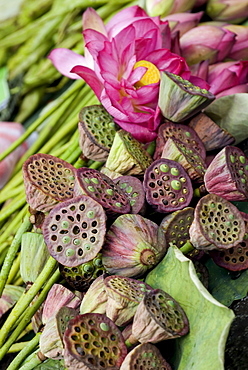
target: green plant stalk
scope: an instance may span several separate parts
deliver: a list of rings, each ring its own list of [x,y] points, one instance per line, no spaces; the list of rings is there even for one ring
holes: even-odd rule
[[[88,163],[88,160],[83,160],[80,156],[74,164],[74,167],[78,169],[79,168],[83,167],[87,167]]]
[[[71,164],[75,162],[78,158],[82,152],[80,148],[77,145],[77,149],[76,147],[75,150],[66,160],[67,162]]]
[[[11,370],[18,369],[21,364],[32,351],[35,350],[39,343],[39,339],[41,334],[39,331],[30,341],[26,342],[21,342],[13,344],[10,348],[8,352],[9,353],[19,352],[20,353],[16,356],[7,369],[7,370]]]
[[[0,273],[0,296],[1,296],[5,286],[10,271],[14,260],[17,253],[19,249],[21,244],[21,240],[23,233],[31,230],[32,229],[32,225],[29,220],[29,216],[27,214],[23,222],[19,228],[14,238],[6,256]]]
[[[0,254],[0,266],[2,265],[7,254],[7,247],[10,245],[8,244],[10,243],[6,242],[2,244],[3,250]]]
[[[6,283],[8,284],[12,284],[12,282],[16,277],[19,271],[20,267],[20,253],[19,253],[16,258],[13,262],[13,263],[10,270],[7,281]]]
[[[192,244],[191,244],[189,240],[180,248],[180,251],[184,254],[186,254],[194,250],[195,249]]]
[[[32,318],[35,313],[39,308],[46,298],[47,295],[53,284],[57,282],[60,277],[60,273],[58,269],[57,269],[50,278],[40,293],[39,296],[32,306],[28,307],[26,311],[25,315],[22,320],[8,338],[6,342],[2,346],[0,349],[0,360],[3,358],[11,346],[16,340],[25,328]],[[2,327],[1,331],[4,331],[4,335],[0,334],[2,338],[6,338],[10,332],[10,328],[7,328],[4,323],[3,329]]]
[[[3,209],[1,213],[0,211],[0,221],[7,219],[10,215],[19,209],[23,206],[25,205],[26,201],[26,196],[22,194],[18,197],[16,198],[19,200],[13,199],[6,209]]]
[[[24,282],[22,278],[20,277],[12,283],[14,284],[12,285],[20,286],[24,284]]]
[[[94,169],[98,169],[102,167],[104,163],[102,162],[101,162],[96,161],[92,163],[89,167],[89,168]]]
[[[39,276],[28,291],[23,294],[17,302],[10,314],[3,325],[0,334],[0,348],[4,342],[10,331],[18,318],[26,309],[31,302],[50,276],[57,264],[57,262],[54,258],[50,257],[49,258],[45,266]],[[26,314],[25,317],[26,319]]]
[[[1,193],[0,198],[0,204],[5,202],[7,200],[21,193],[24,189],[24,185],[22,184],[20,185],[11,191],[11,195],[9,192],[5,191]]]
[[[20,172],[13,176],[4,187],[1,193],[1,196],[5,196],[5,192],[7,194],[9,194],[9,198],[11,198],[11,193],[12,189],[16,189],[14,188],[21,186],[19,185],[23,185],[23,180],[22,173],[20,170]]]
[[[33,355],[29,357],[23,366],[15,370],[29,370],[36,369],[34,368],[43,362],[38,356],[38,353],[34,353]]]

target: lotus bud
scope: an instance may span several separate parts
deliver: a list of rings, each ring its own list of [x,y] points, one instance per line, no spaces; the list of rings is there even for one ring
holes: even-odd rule
[[[26,290],[22,287],[16,286],[7,284],[4,289],[1,297],[0,298],[0,317],[1,317],[11,308],[12,308],[19,299],[24,292]]]
[[[204,180],[206,189],[209,193],[213,193],[226,199],[230,201],[242,200],[246,200],[248,197],[248,159],[245,155],[243,151],[237,147],[233,146],[226,146],[217,154],[210,164],[205,174]]]
[[[79,145],[81,149],[84,156],[95,161],[105,162],[107,158],[114,139],[115,134],[117,127],[112,117],[105,109],[102,105],[94,105],[85,107],[80,111],[79,116],[79,120],[80,120],[78,125],[80,137],[79,141]]]
[[[204,250],[221,249],[228,249],[237,245],[242,242],[245,234],[245,226],[243,218],[237,208],[231,203],[225,199],[213,194],[208,194],[199,200],[195,209],[194,219],[189,231],[190,237],[190,241],[195,248]]]
[[[85,167],[81,167],[83,168],[78,169],[75,183],[74,196],[77,196],[81,194],[85,194],[93,199],[101,205],[106,212],[108,216],[114,216],[117,214],[128,213],[130,210],[130,204],[128,199],[118,185],[107,176],[97,170],[92,169]]]
[[[80,307],[80,312],[81,314],[93,312],[94,313],[98,313],[105,314],[106,312],[107,297],[106,288],[104,281],[105,275],[100,275],[99,277],[95,279],[88,289],[83,298]]]
[[[104,283],[106,287],[106,291],[108,298],[106,309],[106,316],[110,318],[118,326],[124,326],[131,321],[135,313],[139,303],[140,303],[146,291],[152,290],[152,287],[145,283],[141,281],[134,279],[120,276],[116,275],[112,275],[104,278]]]
[[[193,28],[184,34],[180,39],[181,50],[181,54],[186,60],[189,65],[195,64],[200,62],[203,60],[209,60],[210,65],[211,64],[223,61],[227,57],[235,42],[236,34],[226,29],[220,27],[208,25],[202,25],[197,27]]]
[[[33,209],[44,212],[50,211],[56,203],[62,202],[73,197],[73,192],[75,176],[75,168],[70,164],[56,157],[46,154],[39,153],[28,157],[30,158],[23,163],[23,176],[27,201],[31,207]]]
[[[193,13],[177,13],[179,12],[172,14],[166,16],[166,17],[162,18],[162,21],[168,21],[172,33],[179,31],[180,38],[181,36],[192,28],[197,26],[203,14],[203,12]]]
[[[37,277],[38,277],[50,256],[42,234],[40,234],[33,232],[27,232],[22,235],[21,246],[20,272],[22,278],[25,283],[34,283]]]
[[[205,162],[198,153],[193,150],[190,145],[186,145],[180,141],[174,138],[169,138],[165,144],[162,154],[161,158],[166,158],[177,162],[183,167],[188,174],[191,180],[193,181],[202,183],[206,169],[207,168]]]
[[[193,190],[191,181],[188,175],[182,166],[178,163],[169,159],[162,158],[154,162],[146,171],[143,182],[147,201],[157,212],[166,213],[172,212],[188,206],[192,199],[193,195]]]
[[[162,220],[160,224],[160,228],[162,229],[167,246],[171,243],[179,248],[181,248],[189,239],[189,229],[193,221],[194,215],[194,208],[190,207],[186,207],[180,210],[175,211],[170,214],[166,215]]]
[[[194,5],[196,0],[145,0],[144,3],[144,7],[148,15],[152,17],[157,16],[165,17],[165,16],[169,14],[180,13],[186,12],[192,9]]]
[[[223,28],[227,29],[236,34],[236,41],[231,50],[228,56],[228,58],[234,59],[237,60],[248,60],[248,28],[247,26],[237,25],[227,25]]]
[[[171,370],[171,367],[166,361],[161,354],[158,348],[154,345],[150,343],[143,343],[138,345],[128,353],[123,362],[119,370],[132,370],[134,364],[142,364],[142,370],[150,370],[152,365],[152,370]]]
[[[209,60],[203,60],[198,63],[194,64],[190,66],[190,70],[192,75],[200,78],[206,81],[207,81],[208,77],[209,67]]]
[[[206,158],[206,151],[204,145],[194,129],[186,125],[177,123],[169,122],[169,121],[160,125],[158,132],[158,136],[156,140],[156,149],[154,155],[154,160],[161,158],[164,146],[166,142],[170,137],[175,138],[187,145],[194,150],[204,159]]]
[[[208,0],[196,0],[194,7],[195,8],[196,8],[200,7],[205,4]]]
[[[228,270],[233,271],[240,271],[244,270],[248,268],[248,216],[246,215],[244,219],[245,227],[245,233],[243,241],[236,246],[229,249],[224,250],[215,250],[209,251],[210,256],[217,265]]]
[[[121,188],[128,199],[130,203],[130,213],[142,213],[143,210],[144,212],[145,206],[145,193],[144,191],[142,182],[137,178],[133,176],[127,176],[122,176],[115,179],[114,182]]]
[[[213,94],[205,89],[201,89],[200,87],[194,85],[190,82],[172,73],[167,72],[163,72],[161,76],[161,80],[159,94],[159,100],[158,104],[162,114],[166,119],[176,122],[180,122],[187,119],[200,111],[211,103],[215,98]]]
[[[122,174],[123,175],[143,175],[146,168],[151,164],[152,160],[150,156],[146,151],[141,143],[132,137],[132,135],[124,130],[117,131],[105,165],[108,169]]]
[[[127,348],[120,330],[118,328],[109,318],[102,314],[96,313],[87,313],[85,314],[76,316],[74,319],[70,320],[64,335],[64,341],[65,347],[73,357],[82,362],[88,367],[93,370],[110,368],[114,370],[119,368],[127,354]]]
[[[42,320],[44,324],[46,324],[50,318],[55,316],[61,307],[65,306],[70,307],[76,309],[80,304],[81,300],[73,293],[71,291],[60,284],[54,284],[50,290],[45,301],[44,307],[43,309]]]
[[[247,1],[245,0],[208,0],[207,6],[206,9],[206,14],[211,18],[214,20],[229,21],[233,21],[234,23],[238,23],[242,22],[242,20],[248,17],[248,12]]]
[[[153,267],[161,260],[165,253],[167,248],[165,241],[157,224],[148,219],[136,214],[126,214],[118,217],[110,227],[106,235],[105,242],[102,250],[103,264],[109,274],[119,275],[127,277],[138,277],[144,275],[147,271]]]
[[[85,195],[83,195],[61,203],[54,207],[53,209],[44,221],[43,230],[44,238],[50,253],[58,262],[65,266],[72,267],[78,266],[95,258],[103,244],[106,231],[106,215],[101,205],[93,199]]]
[[[157,343],[163,340],[172,339],[188,334],[189,329],[189,323],[186,315],[184,311],[177,301],[161,289],[157,289],[146,293],[143,298],[138,307],[133,320],[131,336],[126,341],[126,345],[132,344],[138,341],[141,343],[151,342],[149,343]]]
[[[59,266],[60,272],[63,277],[71,287],[79,291],[86,291],[94,280],[105,272],[105,269],[102,263],[102,254],[98,253],[95,258],[81,265],[74,267],[69,267],[61,265]]]
[[[203,143],[205,147],[206,151],[210,151],[220,149],[235,142],[235,138],[229,133],[224,129],[219,126],[209,117],[204,113],[200,113],[192,118],[188,125],[193,128],[200,138]]]

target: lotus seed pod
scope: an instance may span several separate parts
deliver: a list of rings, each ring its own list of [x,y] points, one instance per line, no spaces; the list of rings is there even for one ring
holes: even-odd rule
[[[87,314],[79,315],[70,321],[64,335],[64,341],[65,347],[73,357],[82,362],[92,370],[101,369],[105,369],[118,370],[120,366],[127,354],[127,348],[120,330],[118,328],[112,321],[103,314],[93,313],[85,313]]]
[[[204,161],[198,153],[193,150],[190,146],[186,145],[178,140],[173,138],[169,138],[166,142],[162,154],[162,158],[165,158],[173,160],[179,163],[185,170],[188,174],[192,181],[198,182],[202,183],[206,169],[206,165]]]
[[[98,313],[105,314],[106,312],[107,297],[106,288],[104,281],[106,274],[104,274],[95,279],[88,289],[83,298],[80,307],[80,312],[81,314],[88,313]]]
[[[164,255],[167,249],[166,242],[157,224],[148,219],[136,214],[126,214],[118,217],[110,227],[106,235],[105,242],[102,251],[102,260],[107,272],[114,275],[118,275],[128,277],[139,277],[143,275],[160,261]]]
[[[85,195],[80,196],[64,202],[55,206],[45,220],[43,226],[43,235],[49,251],[53,258],[63,265],[70,267],[78,266],[95,258],[103,244],[106,231],[106,215],[101,205],[93,199]]]
[[[156,346],[150,343],[141,343],[129,352],[125,358],[119,370],[171,370],[171,367],[163,357],[160,352]]]
[[[245,226],[244,221],[238,209],[230,202],[214,194],[208,194],[200,199],[195,209],[194,218],[193,222],[189,230],[190,237],[190,241],[195,248],[204,250],[221,249],[228,249],[237,245],[242,242],[245,234]]]
[[[70,307],[76,309],[80,304],[81,300],[73,293],[71,291],[60,284],[54,284],[50,290],[45,301],[44,307],[43,309],[42,320],[44,324],[46,324],[50,318],[55,316],[61,307],[65,306]]]
[[[0,318],[11,308],[12,308],[19,299],[24,292],[26,290],[22,287],[6,284],[2,294],[0,298]]]
[[[192,118],[189,123],[189,127],[193,128],[200,138],[203,143],[205,147],[206,151],[220,150],[222,148],[226,146],[231,145],[235,142],[235,138],[228,132],[224,129],[219,126],[209,117],[204,113],[200,113]]]
[[[67,349],[66,347],[64,350],[64,363],[66,367],[66,370],[89,370],[91,369],[82,362],[73,357]]]
[[[162,158],[153,162],[145,172],[143,184],[145,190],[147,202],[158,212],[167,213],[182,209],[188,206],[192,199],[193,195],[193,190],[191,181],[188,175],[182,166],[178,163],[169,159]]]
[[[129,201],[123,192],[118,185],[113,182],[109,177],[96,170],[85,167],[81,167],[83,168],[78,169],[75,182],[74,196],[77,196],[81,194],[86,194],[97,202],[105,209],[106,213],[110,216],[121,213],[128,213],[130,210],[130,205]]]
[[[244,219],[245,227],[245,233],[243,241],[234,247],[224,250],[213,250],[209,252],[210,256],[217,265],[231,271],[239,271],[244,270],[248,268],[248,215],[246,215]],[[243,213],[242,214],[243,217]]]
[[[50,256],[42,234],[40,234],[33,232],[27,232],[22,235],[21,243],[20,268],[20,273],[22,278],[25,283],[30,283],[30,282],[34,283],[37,277],[38,277]]]
[[[211,92],[194,85],[188,81],[177,75],[166,71],[161,74],[161,80],[160,84],[159,97],[158,105],[160,109],[162,114],[165,118],[174,122],[180,122],[187,119],[193,116],[214,101],[215,97]]]
[[[181,248],[190,238],[189,233],[189,229],[193,221],[194,217],[194,208],[190,207],[186,207],[180,210],[175,211],[170,214],[166,215],[160,223],[160,227],[162,230],[168,246],[171,243],[179,248]]]
[[[79,309],[75,309],[70,307],[64,306],[58,310],[58,311],[55,316],[56,323],[59,335],[62,342],[63,344],[63,337],[68,325],[68,322],[79,314]]]
[[[160,158],[162,154],[163,148],[166,142],[170,137],[175,138],[183,142],[186,146],[191,148],[204,159],[206,158],[206,151],[203,143],[195,131],[190,127],[184,124],[179,124],[168,121],[159,126],[157,139],[156,140],[156,149],[153,157],[155,161]]]
[[[227,146],[220,151],[215,157],[210,164],[205,174],[204,180],[206,189],[209,193],[213,193],[222,197],[230,201],[242,200],[246,200],[248,197],[248,159],[242,150],[236,147],[232,146]]]
[[[137,178],[133,176],[121,176],[114,180],[114,181],[123,191],[126,196],[129,200],[131,209],[130,212],[135,214],[138,213],[142,213],[143,210],[144,212],[145,206],[145,193],[144,191],[142,182]]]
[[[46,154],[39,153],[29,157],[23,164],[23,176],[26,194],[27,203],[35,210],[45,212],[50,211],[57,203],[62,202],[73,197],[73,193],[75,176],[75,168],[70,164],[56,157]]]
[[[118,172],[123,175],[143,175],[147,167],[152,163],[152,159],[145,149],[143,145],[138,141],[128,132],[122,129],[117,131],[108,157],[105,166],[109,169],[113,171]]]
[[[78,126],[80,137],[79,141],[79,145],[81,149],[84,156],[95,161],[105,162],[107,158],[112,145],[117,128],[112,116],[110,115],[102,105],[93,105],[91,106],[87,106],[82,109],[79,114],[79,122]]]
[[[125,326],[133,317],[137,309],[138,304],[140,303],[146,291],[152,290],[152,287],[145,283],[141,281],[134,279],[115,275],[105,277],[104,282],[106,287],[106,291],[108,298],[106,309],[106,316],[110,318],[118,326]]]
[[[69,267],[61,265],[59,266],[60,272],[63,277],[71,287],[79,291],[86,291],[94,280],[99,276],[105,273],[105,269],[102,263],[102,254],[98,253],[95,258],[81,265],[74,267]]]
[[[140,303],[135,314],[132,327],[132,335],[128,340],[131,344],[135,339],[141,343],[147,343],[145,342],[156,343],[163,340],[172,339],[182,336],[188,333],[189,329],[189,323],[186,315],[179,303],[168,294],[161,289],[157,289],[146,293],[145,294],[143,299]]]

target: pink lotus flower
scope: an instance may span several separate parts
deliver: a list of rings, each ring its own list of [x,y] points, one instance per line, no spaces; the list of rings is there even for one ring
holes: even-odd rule
[[[80,56],[66,49],[54,49],[49,56],[56,68],[63,74],[69,77],[78,76],[86,81],[93,90],[101,103],[110,114],[114,117],[115,121],[120,127],[129,132],[137,139],[142,142],[150,142],[157,136],[156,131],[160,123],[161,117],[157,107],[160,79],[160,72],[165,70],[178,75],[185,79],[191,80],[190,71],[184,59],[180,56],[171,52],[168,48],[171,44],[168,22],[160,21],[159,17],[149,18],[144,10],[136,5],[118,12],[105,27],[102,20],[93,9],[88,8],[83,15],[83,32],[85,43],[85,57]],[[207,84],[198,78],[194,78],[193,84],[199,83],[201,88],[208,88]]]
[[[247,0],[208,0],[206,9],[206,13],[214,20],[234,21],[232,20],[239,21],[245,19],[248,15],[248,5]]]
[[[211,86],[209,90],[218,98],[222,96],[229,95],[237,93],[248,93],[248,61],[231,61],[229,62],[218,63],[213,65],[209,68],[208,82]]]

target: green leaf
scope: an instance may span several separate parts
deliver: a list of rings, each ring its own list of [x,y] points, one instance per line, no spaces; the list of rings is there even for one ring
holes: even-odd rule
[[[209,116],[212,120],[222,128],[226,130],[235,137],[235,144],[237,144],[244,140],[248,137],[248,113],[247,109],[248,103],[248,93],[236,93],[238,94],[229,95],[216,99],[213,103],[204,110],[204,113]]]
[[[209,272],[209,290],[211,293],[218,301],[227,306],[230,306],[233,301],[244,298],[248,292],[248,270],[232,272],[218,266],[210,259],[206,262],[206,266]]]
[[[196,274],[193,263],[183,255],[177,247],[171,246],[163,260],[149,273],[146,279],[146,283],[157,289],[162,289],[176,299],[185,311],[188,317],[190,326],[190,332],[186,336],[176,339],[176,352],[172,364],[174,370],[204,370],[209,369],[220,370],[224,370],[224,352],[226,340],[229,331],[230,325],[234,317],[233,311],[229,309],[213,298],[201,283]]]
[[[63,370],[65,369],[64,364],[65,363],[61,360],[57,360],[49,359],[39,365],[34,368],[34,370]]]

